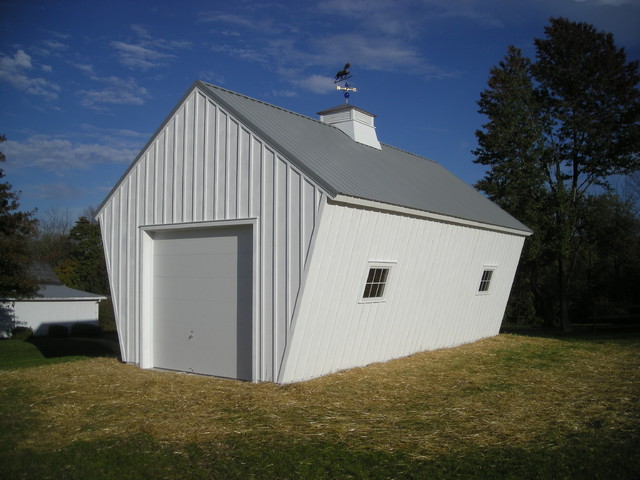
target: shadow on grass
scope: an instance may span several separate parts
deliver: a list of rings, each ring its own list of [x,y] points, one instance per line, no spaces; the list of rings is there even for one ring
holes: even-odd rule
[[[596,330],[589,325],[580,325],[572,326],[573,330],[569,332],[564,332],[559,328],[505,325],[501,327],[500,334],[511,334],[531,337],[552,338],[563,340],[591,340],[640,339],[640,326],[636,325],[616,326],[599,326]]]
[[[5,456],[0,453],[4,471],[12,478],[93,479],[127,479],[167,478],[192,480],[218,478],[291,479],[323,479],[352,478],[369,480],[395,478],[430,479],[435,478],[478,479],[530,479],[639,478],[638,452],[626,438],[621,446],[589,433],[568,438],[561,437],[556,445],[543,447],[539,445],[506,446],[497,448],[463,450],[434,458],[417,458],[404,452],[382,452],[364,445],[356,446],[330,439],[302,441],[273,437],[252,440],[240,437],[209,443],[183,445],[159,441],[145,434],[125,438],[112,438],[89,442],[78,442],[54,451],[45,452],[17,449]]]
[[[45,358],[54,358],[72,356],[99,357],[112,357],[121,359],[119,344],[116,336],[112,334],[105,334],[99,337],[68,337],[60,338],[38,337],[32,337],[27,341],[35,346]]]

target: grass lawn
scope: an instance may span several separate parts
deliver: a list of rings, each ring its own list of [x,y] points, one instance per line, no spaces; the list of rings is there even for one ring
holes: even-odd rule
[[[48,358],[47,353],[40,350],[36,344],[25,341],[15,340],[4,340],[0,342],[0,370],[24,368],[79,360],[86,359],[86,356],[70,355],[61,355],[54,358]],[[49,344],[54,343],[56,340],[47,340]]]
[[[605,336],[543,337],[504,334],[462,347],[418,354],[403,359],[351,370],[295,385],[254,384],[191,375],[142,370],[107,357],[77,358],[73,362],[41,357],[29,367],[27,357],[40,355],[40,350],[11,341],[0,341],[0,461],[2,478],[83,479],[196,479],[261,478],[268,479],[389,478],[640,479],[640,336],[636,332]]]

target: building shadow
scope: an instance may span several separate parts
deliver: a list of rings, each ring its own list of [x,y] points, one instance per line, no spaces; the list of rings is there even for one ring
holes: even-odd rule
[[[35,346],[45,358],[51,358],[71,356],[102,357],[108,357],[121,359],[121,354],[118,341],[116,336],[109,333],[96,337],[73,337],[55,338],[34,336],[26,340]]]
[[[550,328],[531,326],[502,326],[499,333],[502,334],[511,334],[532,337],[553,338],[563,340],[571,340],[575,339],[586,340],[592,339],[596,341],[606,339],[623,339],[640,338],[640,325],[636,324],[613,325],[607,324],[601,324],[596,327],[587,324],[572,325],[572,330],[569,332],[564,332],[559,328]]]

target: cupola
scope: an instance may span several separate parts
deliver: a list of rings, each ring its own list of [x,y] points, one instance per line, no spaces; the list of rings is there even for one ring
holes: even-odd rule
[[[346,103],[333,108],[319,112],[320,117],[320,121],[336,127],[344,132],[357,142],[381,150],[380,144],[377,138],[376,130],[374,124],[375,115],[365,111],[350,104]]]

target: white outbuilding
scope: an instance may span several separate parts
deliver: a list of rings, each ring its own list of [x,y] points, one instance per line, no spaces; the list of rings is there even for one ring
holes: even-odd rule
[[[378,142],[373,115],[348,103],[319,113],[319,121],[207,83],[196,82],[158,129],[99,208],[97,216],[100,222],[123,361],[147,368],[158,368],[255,381],[296,382],[348,368],[405,356],[420,351],[454,346],[498,334],[524,240],[530,230],[435,162]]]
[[[39,289],[34,297],[21,299],[0,298],[0,338],[8,337],[13,329],[17,327],[25,327],[30,328],[35,336],[43,336],[49,334],[50,327],[54,325],[70,328],[78,324],[99,326],[99,301],[107,300],[105,296],[66,287],[59,280],[50,265],[40,262],[34,262],[29,269],[30,274],[34,276],[39,282]]]

